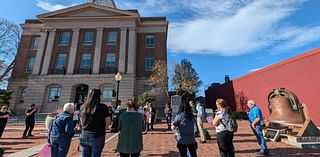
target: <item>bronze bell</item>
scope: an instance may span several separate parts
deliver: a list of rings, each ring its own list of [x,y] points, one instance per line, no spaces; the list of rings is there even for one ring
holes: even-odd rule
[[[303,114],[300,110],[301,105],[299,101],[296,96],[292,92],[288,91],[283,88],[279,88],[281,89],[274,89],[269,95],[268,101],[269,100],[270,117],[269,121],[272,123],[287,124],[303,124],[304,122],[303,118]]]

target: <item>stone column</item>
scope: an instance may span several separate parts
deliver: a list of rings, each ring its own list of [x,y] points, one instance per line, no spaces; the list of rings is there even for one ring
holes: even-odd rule
[[[93,68],[93,74],[99,74],[100,68],[101,53],[102,47],[103,32],[103,28],[97,28],[96,42],[94,55]]]
[[[33,68],[32,74],[34,75],[38,75],[40,72],[41,62],[43,57],[44,51],[45,46],[47,37],[47,30],[43,30],[41,33],[40,39],[40,43],[39,47],[37,51],[36,58]]]
[[[72,38],[71,46],[69,55],[69,59],[67,69],[67,74],[73,74],[74,70],[75,63],[76,59],[77,50],[79,38],[79,33],[80,29],[73,29]]]
[[[41,75],[46,75],[48,74],[50,62],[53,48],[54,44],[55,34],[56,34],[55,29],[52,29],[51,31],[50,29],[49,36],[46,49],[45,54],[45,55],[42,68]]]
[[[126,51],[126,46],[127,38],[126,40],[127,34],[127,28],[126,27],[119,29],[121,30],[120,37],[120,48],[119,61],[119,65],[118,70],[120,73],[124,73],[125,71],[125,67]]]
[[[128,69],[127,73],[130,74],[135,74],[136,64],[136,39],[137,41],[136,36],[136,28],[132,27],[133,28],[129,28],[129,37],[128,54],[128,58],[127,71]]]

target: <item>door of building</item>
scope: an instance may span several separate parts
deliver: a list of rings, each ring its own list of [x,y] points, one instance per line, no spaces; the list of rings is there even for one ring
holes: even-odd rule
[[[76,88],[76,94],[75,101],[76,103],[83,102],[84,102],[86,97],[87,97],[88,91],[88,85],[83,84],[79,86]]]

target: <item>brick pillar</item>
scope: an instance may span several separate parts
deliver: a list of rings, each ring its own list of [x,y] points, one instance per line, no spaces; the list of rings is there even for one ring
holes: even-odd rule
[[[126,46],[127,38],[126,40],[127,34],[127,28],[125,27],[120,29],[121,30],[120,37],[120,47],[119,62],[119,66],[118,71],[122,73],[125,73],[125,67],[126,51]]]
[[[40,72],[41,62],[43,57],[44,51],[45,46],[47,37],[47,30],[43,30],[41,33],[40,40],[40,45],[37,51],[36,58],[33,68],[32,74],[34,75],[38,75]]]
[[[67,69],[67,74],[72,74],[74,73],[74,69],[76,58],[78,44],[79,38],[79,30],[81,29],[73,29],[71,47],[70,51],[68,64]]]
[[[55,34],[56,34],[55,29],[52,29],[51,31],[50,29],[49,36],[46,49],[45,54],[45,55],[42,68],[41,75],[46,75],[48,74],[50,62],[53,48],[54,44]]]
[[[102,49],[103,33],[103,28],[97,28],[96,42],[95,49],[94,57],[93,66],[93,74],[99,74],[100,68],[101,51]]]
[[[132,27],[134,28],[129,28],[129,43],[128,48],[129,46],[128,53],[128,62],[127,66],[128,74],[135,74],[136,64],[136,39],[137,41],[136,36],[136,28]]]

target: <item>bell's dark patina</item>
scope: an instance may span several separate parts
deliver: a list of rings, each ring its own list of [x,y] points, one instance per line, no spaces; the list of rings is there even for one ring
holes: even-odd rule
[[[303,124],[304,122],[304,116],[302,111],[301,113],[301,105],[296,95],[293,93],[283,88],[278,88],[280,89],[275,89],[270,93],[268,97],[269,105],[270,117],[269,121],[273,123],[288,124]]]

